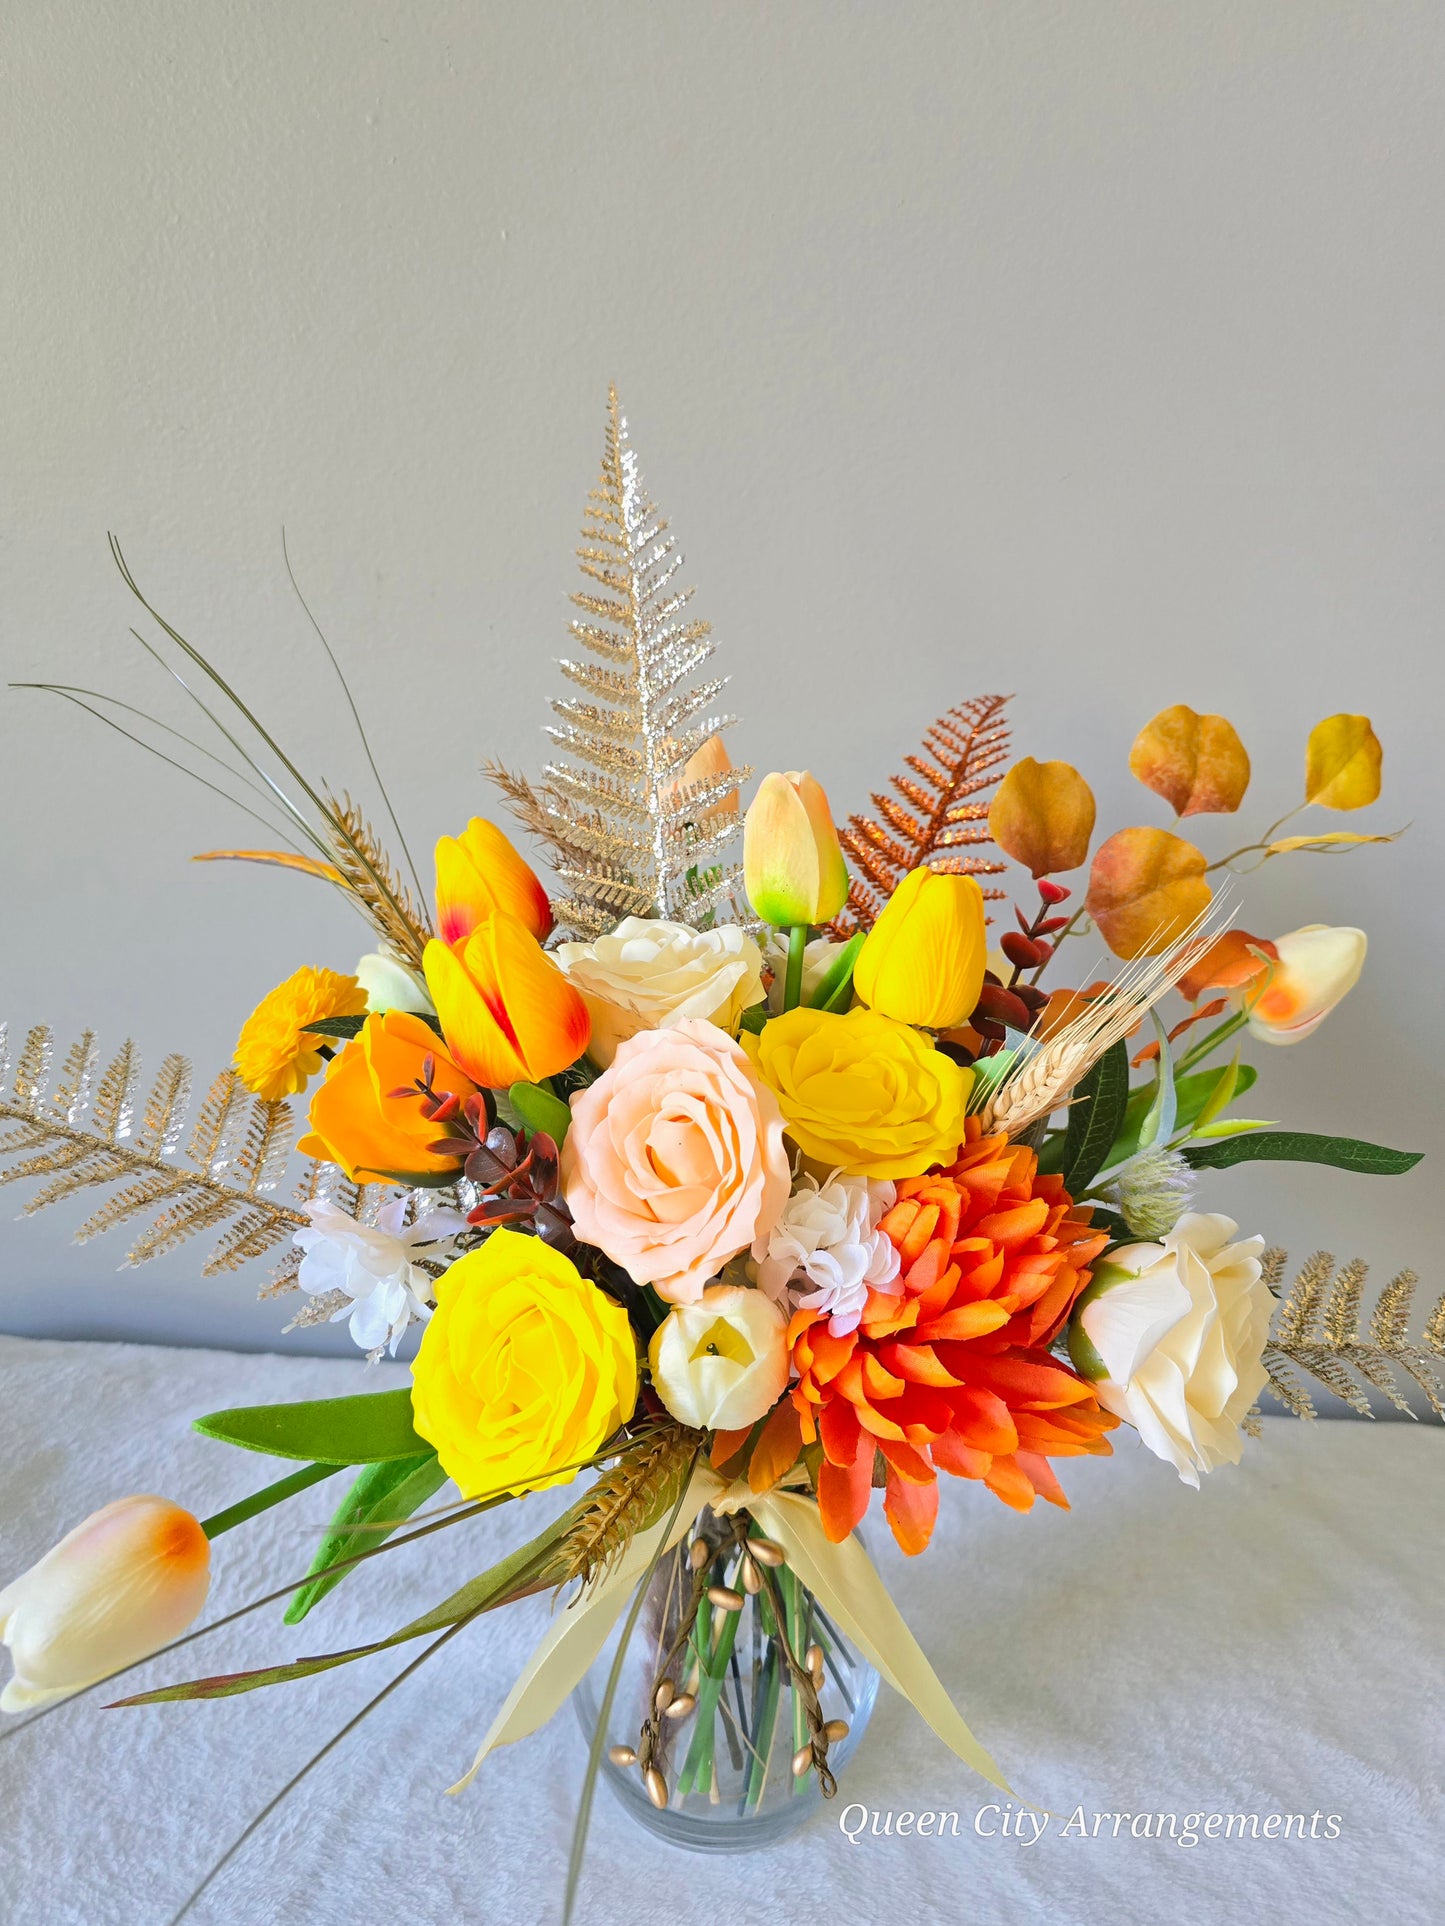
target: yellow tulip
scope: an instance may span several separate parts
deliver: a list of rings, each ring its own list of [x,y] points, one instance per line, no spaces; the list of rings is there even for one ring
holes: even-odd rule
[[[744,819],[744,874],[747,893],[754,910],[766,923],[779,928],[826,923],[838,914],[848,897],[848,876],[825,791],[808,772],[772,773],[763,779]]]
[[[64,1698],[151,1655],[183,1633],[203,1609],[209,1585],[209,1544],[197,1520],[187,1511],[157,1496],[137,1495],[117,1500],[89,1516],[0,1594],[0,1638],[12,1652],[14,1675],[0,1694],[0,1711],[14,1712]]]
[[[442,940],[450,945],[469,935],[481,922],[498,910],[516,917],[540,941],[547,937],[553,926],[550,904],[539,880],[503,832],[486,819],[473,818],[460,838],[444,837],[437,842],[435,853],[437,919]]]
[[[898,886],[863,943],[854,967],[853,986],[860,999],[878,1012],[904,1023],[945,1030],[963,1023],[974,1010],[982,987],[986,958],[985,918],[981,888],[971,876],[940,874],[919,867]]]

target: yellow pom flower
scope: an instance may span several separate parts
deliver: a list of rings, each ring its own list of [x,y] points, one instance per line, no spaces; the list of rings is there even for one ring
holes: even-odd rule
[[[768,1021],[760,1035],[741,1038],[761,1078],[776,1094],[788,1134],[807,1158],[850,1175],[893,1179],[919,1175],[933,1165],[950,1161],[965,1136],[965,1112],[973,1074],[939,1051],[913,1028],[861,1006],[841,1015],[801,1007]]]
[[[262,999],[245,1023],[237,1043],[234,1060],[237,1073],[248,1088],[264,1099],[277,1100],[300,1092],[322,1067],[317,1038],[307,1036],[308,1023],[337,1016],[365,1015],[368,997],[355,977],[304,965]]]
[[[481,1248],[457,1260],[437,1282],[437,1304],[413,1365],[413,1425],[436,1449],[442,1466],[465,1498],[502,1490],[519,1493],[566,1482],[635,1409],[638,1387],[637,1350],[626,1314],[564,1256],[533,1236],[498,1228]]]

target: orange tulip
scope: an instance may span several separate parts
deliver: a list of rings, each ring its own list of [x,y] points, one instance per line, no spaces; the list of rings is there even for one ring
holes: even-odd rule
[[[426,1115],[418,1085],[428,1058],[432,1064],[430,1083],[437,1095],[469,1096],[477,1088],[427,1022],[411,1013],[395,1009],[369,1016],[359,1034],[333,1060],[309,1107],[310,1134],[300,1142],[301,1153],[339,1164],[353,1181],[375,1181],[384,1177],[417,1183],[454,1173],[462,1160],[439,1154],[430,1147],[445,1135],[443,1127]]]
[[[468,936],[481,922],[499,910],[517,918],[540,942],[554,927],[549,901],[537,877],[501,830],[485,819],[473,818],[460,838],[442,837],[435,847],[437,921],[442,940],[451,945]]]
[[[451,944],[433,938],[424,950],[424,972],[450,1052],[469,1077],[490,1088],[505,1088],[518,1081],[536,1081],[569,1067],[585,1050],[590,1037],[590,1019],[584,998],[541,948],[534,935],[513,916],[497,910],[464,938]]]

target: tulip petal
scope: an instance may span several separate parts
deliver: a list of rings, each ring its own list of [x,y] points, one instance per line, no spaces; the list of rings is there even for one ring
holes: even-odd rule
[[[435,938],[427,944],[423,959],[426,979],[450,1052],[471,1078],[488,1088],[505,1088],[515,1081],[534,1081],[517,1048],[515,1040],[501,1024],[490,999],[483,993],[459,953],[465,951],[471,960],[482,961],[486,953],[478,939],[490,924],[486,924],[452,948]]]
[[[473,818],[460,838],[440,838],[435,850],[437,919],[442,941],[453,944],[471,933],[482,922],[499,910],[516,917],[540,941],[550,933],[553,923],[549,902],[540,882],[504,833],[487,819]]]
[[[585,1051],[590,1035],[590,1014],[584,997],[543,950],[534,936],[512,917],[500,913],[468,943],[467,966],[479,944],[497,990],[491,995],[487,984],[478,979],[504,1029],[509,1030],[525,1068],[524,1079],[535,1082],[569,1068]]]

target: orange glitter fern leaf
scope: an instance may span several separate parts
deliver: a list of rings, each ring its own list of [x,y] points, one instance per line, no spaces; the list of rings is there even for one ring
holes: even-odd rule
[[[848,903],[830,928],[840,940],[870,928],[900,881],[913,869],[926,866],[939,873],[985,875],[1002,873],[1004,863],[969,852],[991,842],[987,824],[988,802],[979,798],[999,780],[1009,756],[1010,730],[1003,716],[1007,696],[986,696],[957,704],[927,729],[919,752],[904,757],[907,772],[890,778],[892,794],[873,792],[878,819],[854,813],[838,831],[852,874]],[[998,900],[1002,892],[985,888],[984,895]]]

